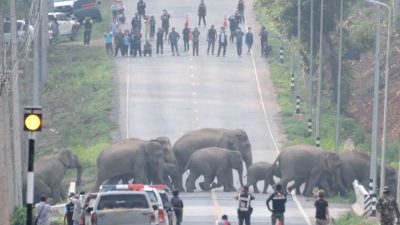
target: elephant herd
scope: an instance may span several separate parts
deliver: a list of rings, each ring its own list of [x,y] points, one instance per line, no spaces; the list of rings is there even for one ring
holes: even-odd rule
[[[200,175],[204,177],[204,181],[199,184],[199,188],[204,191],[208,191],[214,188],[221,187],[227,192],[236,190],[233,184],[233,170],[237,171],[239,178],[240,185],[243,186],[243,161],[247,171],[247,185],[252,186],[255,192],[259,192],[256,184],[260,180],[264,181],[263,193],[267,191],[268,186],[275,184],[274,177],[278,177],[284,189],[289,191],[296,189],[296,193],[301,193],[300,187],[305,184],[303,195],[311,195],[314,187],[322,188],[328,193],[345,193],[351,189],[353,180],[356,179],[366,186],[369,180],[369,155],[360,152],[352,151],[336,154],[308,145],[295,145],[284,148],[273,163],[263,162],[253,163],[251,145],[247,133],[240,129],[227,129],[205,128],[186,133],[172,145],[168,137],[159,137],[152,140],[144,140],[136,138],[131,138],[115,142],[101,152],[97,159],[97,170],[96,183],[91,191],[98,191],[101,184],[132,183],[158,184],[163,183],[172,188],[184,191],[192,192],[196,189],[195,184]],[[52,197],[56,200],[60,200],[64,197],[61,188],[61,181],[66,170],[72,168],[77,168],[77,184],[81,183],[82,165],[77,157],[71,151],[63,150],[56,154],[36,162],[35,189],[37,196],[44,194]],[[387,168],[386,184],[394,191],[397,183],[395,170]],[[184,189],[183,180],[183,174],[189,170]],[[288,188],[288,183],[293,182]]]

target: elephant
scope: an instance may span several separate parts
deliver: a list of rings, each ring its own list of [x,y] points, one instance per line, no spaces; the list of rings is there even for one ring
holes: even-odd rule
[[[194,192],[195,182],[199,176],[204,175],[204,181],[200,185],[202,189],[208,191],[214,188],[224,186],[224,191],[230,191],[232,190],[226,187],[227,181],[226,182],[228,170],[231,175],[232,173],[232,169],[238,170],[240,185],[243,186],[242,173],[243,175],[243,159],[241,153],[239,152],[216,147],[207,147],[199,150],[192,154],[186,167],[190,172],[190,174],[186,182],[186,188],[187,192]],[[212,183],[216,176],[218,180],[218,183]]]
[[[306,145],[298,145],[290,146],[283,150],[273,164],[274,166],[279,164],[280,171],[282,177],[280,183],[282,184],[282,188],[286,191],[288,182],[293,180],[300,179],[304,179],[304,181],[307,181],[306,188],[304,194],[306,196],[311,196],[313,188],[315,187],[320,179],[321,175],[325,172],[329,172],[334,173],[336,169],[340,164],[340,160],[338,155],[334,153],[331,153],[310,145]]]
[[[131,138],[119,141],[118,141],[107,148],[100,153],[97,159],[97,169],[98,167],[96,183],[92,190],[93,192],[98,191],[99,187],[104,181],[119,175],[126,174],[132,174],[135,180],[135,183],[147,183],[147,173],[149,168],[151,167],[151,172],[154,172],[154,181],[157,183],[163,183],[164,169],[164,147],[156,140],[149,141],[136,138]]]
[[[267,189],[269,185],[273,186],[274,185],[274,181],[273,179],[274,175],[280,177],[280,173],[279,168],[280,167],[274,166],[270,163],[266,162],[258,162],[253,164],[247,168],[247,184],[249,187],[253,185],[254,193],[259,193],[259,191],[257,187],[257,182],[263,179],[264,183],[263,193],[267,193]]]
[[[342,194],[346,193],[353,188],[352,184],[354,180],[358,180],[364,187],[368,189],[370,176],[370,162],[371,158],[368,154],[358,151],[347,151],[340,154],[340,166],[336,172],[337,187]],[[385,183],[389,188],[392,194],[396,194],[397,179],[396,170],[386,167],[386,176]],[[380,166],[377,162],[377,172],[378,184],[380,179]]]
[[[77,170],[76,184],[80,186],[83,169],[83,167],[78,157],[70,150],[64,149],[59,151],[55,154],[38,160],[34,163],[35,172],[34,177],[34,201],[37,202],[42,195],[52,198],[57,202],[65,200],[66,196],[62,187],[62,181],[67,170],[76,168]],[[26,179],[24,179],[24,184],[23,185],[24,189],[23,193],[26,193]]]
[[[204,128],[198,130],[192,131],[187,133],[177,140],[173,147],[173,151],[174,151],[177,162],[179,174],[179,185],[177,188],[182,191],[184,191],[182,184],[182,176],[185,171],[185,167],[188,163],[190,158],[193,153],[200,149],[208,147],[217,147],[240,152],[246,165],[246,168],[252,164],[252,158],[251,145],[247,134],[244,130],[238,129],[209,128]],[[226,185],[233,191],[234,191],[232,174],[226,174],[229,183]]]

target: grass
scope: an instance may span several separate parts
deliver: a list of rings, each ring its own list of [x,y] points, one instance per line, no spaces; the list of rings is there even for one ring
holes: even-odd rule
[[[335,221],[331,224],[338,225],[377,225],[379,224],[368,221],[365,219],[356,215],[357,214],[351,213],[350,212],[340,216],[339,218],[335,219]]]

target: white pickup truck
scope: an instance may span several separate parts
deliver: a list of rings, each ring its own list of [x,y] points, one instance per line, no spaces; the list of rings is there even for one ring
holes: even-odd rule
[[[95,204],[91,213],[91,225],[154,225],[156,220],[155,221],[154,209],[149,198],[147,193],[144,191],[113,191],[111,192],[103,192],[98,194]]]

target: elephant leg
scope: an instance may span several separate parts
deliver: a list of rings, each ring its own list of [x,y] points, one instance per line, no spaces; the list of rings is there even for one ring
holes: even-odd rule
[[[256,181],[251,184],[248,184],[249,186],[252,185],[253,187],[254,193],[260,193],[259,188],[258,190],[257,183],[259,181]]]
[[[301,178],[297,178],[293,181],[295,182],[290,186],[288,188],[289,193],[291,193],[291,192],[294,188],[296,191],[296,195],[301,195],[301,191],[300,189],[301,185],[305,182],[305,179]]]
[[[52,196],[52,190],[42,179],[37,176],[35,176],[34,193],[34,201],[37,202],[42,195],[48,196]]]
[[[52,195],[51,195],[54,199],[56,202],[60,202],[60,201],[64,200],[64,198],[65,194],[63,194],[63,190],[61,186],[61,184],[55,184],[54,186],[53,184],[52,191]]]
[[[213,175],[211,175],[209,179],[206,182],[206,180],[200,183],[199,184],[199,185],[203,191],[210,191],[211,189],[220,187],[223,185],[219,185],[218,187],[217,183],[214,182],[216,176],[215,175],[214,173]],[[208,186],[207,184],[208,182]]]
[[[200,186],[202,190],[206,191],[210,191],[213,187],[211,187],[211,183],[214,181],[216,174],[215,176],[215,172],[211,171],[211,168],[209,167],[206,168],[208,169],[204,169],[203,174],[204,178],[204,182],[201,183]],[[214,183],[213,186],[215,186]]]
[[[282,178],[279,183],[281,184],[282,188],[283,191],[287,194],[288,194],[287,191],[287,184],[289,181],[287,178],[282,176]]]
[[[228,168],[223,171],[223,175],[221,179],[223,179],[222,182],[223,182],[224,192],[231,192],[238,191],[234,188],[233,183],[233,178],[232,169],[230,168]]]
[[[190,171],[190,173],[186,181],[186,191],[189,192],[193,192],[195,188],[195,183],[196,181],[200,175],[201,174],[196,173],[192,171]]]
[[[103,176],[104,175],[100,172],[98,172],[97,175],[96,182],[93,188],[92,187],[92,192],[98,192],[100,187],[104,182],[106,179],[107,181],[107,178]]]
[[[320,174],[316,175],[311,175],[307,182],[304,194],[306,196],[310,196],[312,195],[312,191],[315,186],[316,186],[318,181],[320,177]]]

